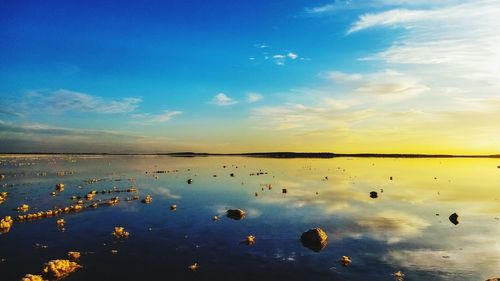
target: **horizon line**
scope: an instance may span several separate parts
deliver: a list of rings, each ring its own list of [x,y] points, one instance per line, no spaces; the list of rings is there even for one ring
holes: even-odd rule
[[[268,152],[255,152],[233,153],[218,153],[196,152],[190,152],[184,151],[182,152],[159,152],[145,153],[133,152],[129,153],[125,152],[117,153],[119,152],[1,152],[0,156],[7,155],[93,155],[140,156],[163,156],[186,157],[197,157],[220,156],[239,156],[250,157],[273,158],[336,158],[340,157],[379,158],[500,158],[500,154],[438,154],[416,153],[345,153],[323,152],[288,152],[284,151]]]

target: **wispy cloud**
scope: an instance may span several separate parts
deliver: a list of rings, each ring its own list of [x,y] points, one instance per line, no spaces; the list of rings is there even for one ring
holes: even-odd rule
[[[259,101],[263,99],[263,96],[261,94],[253,92],[251,92],[246,94],[246,102],[249,103],[254,103]]]
[[[305,13],[311,15],[319,15],[330,14],[348,9],[352,9],[360,7],[361,5],[366,6],[365,2],[361,4],[357,2],[354,2],[350,0],[337,0],[335,1],[331,1],[331,3],[329,3],[319,6],[305,8]],[[366,2],[370,2],[372,1],[368,1]]]
[[[93,137],[99,136],[102,137],[113,137],[120,138],[125,137],[129,138],[133,137],[136,138],[135,136],[112,131],[102,130],[72,129],[72,128],[56,127],[44,124],[18,124],[10,122],[7,122],[0,120],[0,132],[5,133],[11,133],[32,135],[55,136],[60,136]]]
[[[363,77],[362,75],[357,73],[353,73],[351,74],[338,71],[331,71],[333,72],[329,72],[321,76],[324,76],[336,82],[342,83],[343,82],[349,82],[358,81],[362,79]]]
[[[238,103],[238,101],[231,98],[225,94],[223,93],[217,93],[219,94],[215,95],[211,101],[212,104],[219,106],[227,106],[232,105]]]
[[[258,43],[254,44],[254,47],[257,48],[262,49],[269,48],[269,45],[265,43]]]
[[[131,115],[132,118],[135,119],[132,123],[143,124],[164,123],[169,121],[174,117],[183,113],[182,111],[175,111],[165,110],[163,113],[159,114],[152,114],[148,113],[136,114]]]
[[[394,9],[396,10],[391,10],[380,13],[371,13],[365,14],[359,17],[359,20],[354,23],[347,32],[347,35],[361,30],[378,26],[395,26],[399,25],[409,27],[407,24],[412,22],[426,20],[431,20],[440,15],[438,12],[431,10],[428,11],[422,10]]]
[[[138,107],[142,100],[139,98],[129,97],[118,100],[105,98],[84,93],[63,89],[53,91],[31,91],[25,94],[21,101],[13,104],[13,108],[18,108],[19,111],[28,113],[31,112],[43,111],[45,113],[58,114],[66,112],[89,112],[103,114],[128,113],[133,111]]]

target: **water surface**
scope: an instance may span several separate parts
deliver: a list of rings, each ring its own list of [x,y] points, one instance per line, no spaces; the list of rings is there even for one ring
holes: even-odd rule
[[[117,206],[106,206],[34,221],[15,223],[9,232],[0,235],[0,266],[1,280],[18,280],[27,273],[38,274],[46,261],[66,257],[68,251],[79,251],[83,254],[79,262],[84,267],[64,280],[395,280],[393,272],[402,271],[406,280],[483,280],[500,275],[500,172],[498,159],[396,159],[362,158],[306,159],[272,159],[237,157],[208,157],[180,158],[165,156],[1,156],[0,173],[6,176],[0,183],[0,190],[10,193],[0,208],[0,217],[19,215],[14,209],[23,204],[28,204],[31,212],[74,204],[70,196],[83,196],[92,190],[125,189],[136,186],[141,199],[149,193],[153,198],[152,204],[143,204],[138,200],[125,202],[133,193],[98,194],[94,200],[118,196],[122,199]],[[328,244],[321,252],[315,252],[303,246],[299,241],[301,233],[318,225],[328,233]],[[223,213],[230,208],[240,208],[246,211],[246,217],[239,221],[226,218]],[[111,236],[114,226],[122,226],[131,233],[128,239],[117,240]],[[57,183],[65,183],[65,190],[55,196],[49,196]],[[352,265],[344,268],[339,261],[343,254],[352,258]],[[66,220],[65,231],[58,230],[55,222],[59,217]],[[256,236],[256,243],[251,246],[241,243],[249,235]],[[453,213],[459,214],[459,225],[452,224],[448,218]],[[195,273],[186,268],[196,262],[201,266]],[[370,198],[371,191],[377,191],[378,198]],[[177,204],[177,210],[170,211],[171,204]],[[214,215],[220,215],[220,221],[211,220]],[[88,183],[93,178],[100,180],[95,183]],[[151,173],[155,171],[170,171],[166,173]]]

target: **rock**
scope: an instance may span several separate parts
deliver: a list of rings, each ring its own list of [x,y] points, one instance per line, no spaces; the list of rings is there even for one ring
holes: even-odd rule
[[[187,182],[188,184],[192,184],[192,179],[188,179]]]
[[[233,177],[235,176],[234,173],[231,173],[230,176]]]
[[[170,206],[170,210],[173,211],[175,211],[177,208],[178,207],[174,204]]]
[[[29,205],[25,204],[23,204],[17,208],[17,211],[22,212],[27,212],[29,209]]]
[[[142,203],[149,204],[152,202],[152,197],[149,195],[147,195],[142,201]]]
[[[401,271],[397,271],[399,272],[396,272],[393,274],[397,281],[402,281],[404,280],[404,276],[405,276]]]
[[[2,174],[0,175],[0,179],[5,179],[6,176]]]
[[[69,254],[68,255],[69,259],[74,261],[79,259],[81,256],[80,252],[75,252],[71,251],[67,253]]]
[[[350,258],[351,257],[346,256],[342,256],[340,262],[341,260],[342,265],[345,266],[349,266],[352,262]]]
[[[129,232],[125,231],[123,227],[115,227],[114,230],[113,234],[112,232],[113,237],[118,238],[128,238],[129,236]]]
[[[199,269],[199,265],[196,263],[193,264],[188,266],[188,269],[191,271],[195,271]]]
[[[500,277],[495,277],[497,278],[492,278],[485,280],[488,281],[500,281]],[[500,166],[499,167],[500,169]]]
[[[12,227],[13,221],[11,217],[12,216],[5,216],[4,218],[0,220],[0,233],[4,233],[9,232],[11,227]]]
[[[327,240],[328,236],[324,230],[318,227],[317,228],[311,229],[305,232],[301,235],[301,241],[304,246],[316,252],[318,252],[325,248],[327,244]]]
[[[227,217],[232,218],[230,219],[240,220],[244,218],[245,216],[245,211],[244,211],[240,209],[230,209],[228,210],[227,211]]]
[[[370,193],[370,197],[374,199],[377,198],[378,198],[378,193],[375,191],[371,191]]]
[[[45,281],[41,275],[37,275],[27,274],[20,280],[23,281]]]
[[[390,180],[393,180],[393,178],[394,177],[390,176]]]
[[[215,215],[216,216],[213,216],[212,220],[214,221],[218,221],[219,220],[219,216]]]
[[[454,225],[458,225],[459,224],[458,217],[459,217],[457,213],[454,213],[450,215],[449,217],[450,223],[451,221]]]
[[[251,245],[255,244],[255,237],[251,235],[250,235],[246,238],[245,242],[247,245]]]
[[[43,270],[44,273],[51,275],[54,279],[58,279],[66,276],[80,268],[81,266],[74,262],[72,262],[68,260],[53,260],[48,262]]]
[[[287,193],[287,189],[285,188],[283,188],[282,191],[283,194],[286,194]]]
[[[55,186],[57,191],[61,191],[60,192],[64,191],[64,187],[66,186],[62,183],[60,183]]]

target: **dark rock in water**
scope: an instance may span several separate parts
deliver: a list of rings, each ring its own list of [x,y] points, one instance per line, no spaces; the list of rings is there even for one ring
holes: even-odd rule
[[[390,180],[393,180],[393,178],[394,177],[390,176]]]
[[[188,179],[187,182],[188,184],[192,184],[192,179]]]
[[[500,281],[500,278],[496,277],[498,278],[492,278],[485,280],[488,281]],[[500,166],[499,167],[500,169]]]
[[[232,218],[230,219],[240,220],[244,218],[245,216],[245,212],[243,210],[239,209],[230,209],[228,210],[227,211],[227,217]]]
[[[370,191],[370,197],[374,199],[377,198],[378,198],[378,193],[376,191],[372,191],[371,193]]]
[[[285,189],[282,189],[282,193],[286,194],[287,193],[287,189],[283,188]]]
[[[327,240],[328,236],[324,230],[318,227],[317,228],[311,229],[307,231],[302,234],[300,239],[302,244],[306,247],[316,252],[318,252],[325,248],[327,244]]]
[[[454,225],[458,225],[459,224],[458,217],[459,217],[457,213],[453,213],[453,214],[449,216],[449,217],[450,223],[451,221]]]
[[[231,173],[230,176],[233,177],[235,176],[234,173]]]

